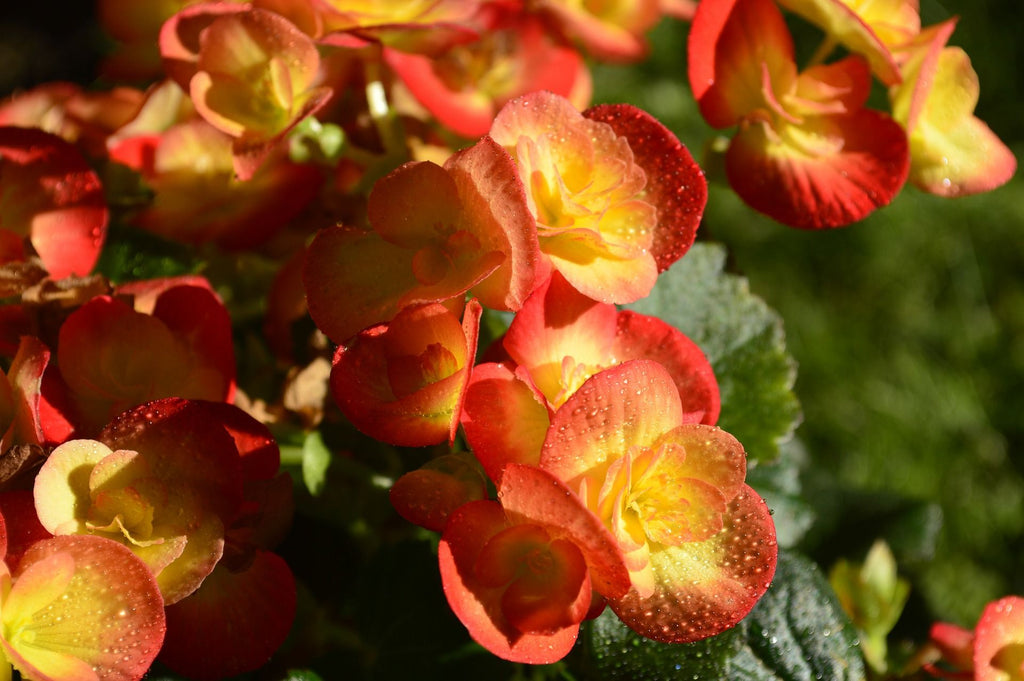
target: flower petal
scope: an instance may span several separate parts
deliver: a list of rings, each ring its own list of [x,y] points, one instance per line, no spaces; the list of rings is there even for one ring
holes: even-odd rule
[[[503,364],[485,363],[474,367],[466,395],[461,421],[466,438],[474,454],[492,481],[499,483],[504,465],[514,462],[537,465],[550,420],[544,398],[532,384],[528,375],[519,375]]]
[[[978,622],[975,632],[974,655],[974,678],[980,681],[1002,681],[1024,678],[1024,598],[1017,596],[1008,596],[987,605]]]
[[[20,622],[19,634],[2,641],[16,667],[33,678],[88,679],[100,678],[115,681],[135,681],[145,674],[160,648],[165,630],[163,602],[152,576],[144,565],[126,548],[108,539],[89,536],[64,536],[40,541],[25,553],[2,614],[6,632],[13,622]]]
[[[905,84],[890,93],[895,117],[906,126],[910,137],[911,164],[910,179],[919,188],[936,195],[952,197],[986,192],[1007,182],[1017,169],[1015,155],[985,123],[973,115],[979,94],[978,78],[966,53],[961,48],[944,46],[953,28],[952,20],[923,34],[905,68]]]
[[[658,219],[651,248],[659,272],[664,271],[687,252],[695,239],[707,199],[707,184],[702,171],[686,148],[673,133],[648,113],[629,104],[598,105],[584,112],[585,118],[606,123],[619,135],[628,139],[636,163],[644,170],[647,181],[642,197],[657,208]]]
[[[200,589],[187,598],[167,608],[167,636],[159,659],[173,670],[197,681],[213,681],[251,671],[265,664],[284,641],[294,620],[296,605],[295,583],[290,569],[283,559],[271,552],[261,551],[255,553],[253,562],[243,570],[236,572],[220,564],[207,578]]]
[[[497,656],[511,661],[533,664],[546,664],[558,661],[570,651],[578,635],[578,624],[561,628],[549,633],[524,633],[514,628],[501,612],[502,587],[486,586],[476,577],[476,562],[489,540],[509,527],[501,505],[492,501],[476,501],[465,505],[455,511],[450,518],[438,548],[439,564],[446,597],[452,610],[478,643]],[[586,596],[589,604],[589,578],[580,587],[587,586]],[[582,587],[579,593],[584,596]]]
[[[682,412],[678,391],[665,369],[655,362],[648,360],[633,360],[597,373],[584,383],[554,415],[541,453],[540,466],[574,488],[578,479],[620,457],[632,446],[652,446],[663,434],[682,424]]]
[[[768,107],[769,102],[763,88],[763,74],[767,71],[776,87],[776,94],[788,91],[796,75],[793,41],[780,11],[772,0],[700,0],[690,31],[688,46],[688,75],[690,84],[705,120],[714,128],[728,128],[753,111]]]
[[[803,229],[821,229],[845,226],[862,219],[879,207],[887,205],[901,189],[906,179],[909,165],[908,146],[904,130],[885,114],[865,109],[850,114],[815,117],[798,126],[781,121],[777,130],[762,120],[747,120],[730,144],[726,157],[726,170],[730,183],[743,200],[755,209],[784,224]]]
[[[650,558],[655,577],[653,595],[641,599],[634,589],[621,599],[609,599],[609,605],[627,626],[643,636],[658,641],[675,643],[696,641],[719,633],[733,626],[746,615],[768,587],[774,574],[777,552],[774,527],[767,506],[755,491],[744,485],[743,490],[730,502],[722,531],[706,541],[683,543],[675,546],[653,545]]]

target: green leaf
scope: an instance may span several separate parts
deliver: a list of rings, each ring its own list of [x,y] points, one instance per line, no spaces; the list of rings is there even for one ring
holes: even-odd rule
[[[292,131],[288,138],[290,160],[297,163],[318,163],[326,165],[332,165],[337,163],[344,153],[346,140],[345,134],[341,127],[333,123],[322,122],[313,117],[306,117]]]
[[[101,253],[95,269],[115,283],[196,273],[201,269],[202,261],[186,246],[172,242],[139,229],[112,222],[107,235],[106,243]]]
[[[800,407],[793,389],[797,365],[786,349],[781,318],[759,298],[751,293],[746,279],[724,272],[726,252],[722,245],[698,243],[680,261],[660,276],[650,296],[625,307],[646,314],[656,316],[675,326],[698,344],[709,358],[718,380],[722,399],[722,410],[718,425],[742,441],[750,460],[769,461],[777,457],[780,443],[789,438],[800,420]]]
[[[809,681],[823,679],[834,681],[859,681],[865,678],[865,669],[855,630],[842,610],[828,582],[816,565],[798,554],[781,551],[772,586],[743,622],[746,644],[731,662],[737,673],[726,678],[747,678],[769,681]]]
[[[627,628],[609,610],[584,626],[577,655],[585,679],[650,681],[678,679],[713,681],[724,679],[731,681],[861,681],[865,676],[864,665],[854,629],[840,607],[826,579],[814,564],[797,554],[783,551],[771,587],[746,618],[736,627],[717,636],[690,644],[663,644],[644,639]]]
[[[319,431],[311,431],[305,439],[302,448],[302,477],[308,491],[315,497],[319,495],[325,484],[327,471],[331,463],[332,456],[330,451],[325,444]]]
[[[643,638],[624,625],[610,609],[606,609],[598,618],[583,625],[580,654],[583,678],[598,681],[656,681],[678,679],[727,679],[731,659],[739,650],[743,643],[741,629],[735,628],[720,635],[690,644],[665,644]]]
[[[322,678],[317,674],[309,670],[289,670],[281,681],[322,681]]]

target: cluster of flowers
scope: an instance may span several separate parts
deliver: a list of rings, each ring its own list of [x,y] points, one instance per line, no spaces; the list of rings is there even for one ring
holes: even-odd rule
[[[717,127],[741,125],[726,157],[730,178],[750,205],[797,226],[845,225],[891,199],[916,161],[935,150],[931,91],[943,91],[946,29],[912,30],[886,43],[843,2],[790,3],[834,32],[855,52],[867,40],[886,84],[928,82],[894,100],[910,113],[902,128],[863,108],[868,74],[857,57],[797,74],[777,7],[766,0],[679,2],[652,0],[599,4],[564,2],[257,0],[251,3],[100,1],[100,18],[122,48],[103,67],[110,80],[150,79],[146,90],[124,85],[97,92],[55,82],[18,95],[0,106],[0,286],[4,380],[0,381],[1,655],[30,680],[139,679],[155,658],[193,679],[220,678],[258,667],[282,644],[295,612],[295,583],[287,566],[273,551],[291,520],[291,479],[279,474],[279,450],[266,426],[239,406],[230,315],[202,276],[119,283],[92,275],[112,220],[185,244],[228,251],[257,250],[280,267],[267,299],[266,339],[287,362],[293,323],[307,314],[336,346],[328,385],[341,411],[360,431],[389,444],[412,447],[454,442],[460,428],[472,453],[454,451],[397,480],[391,498],[403,517],[440,533],[439,566],[449,604],[474,638],[501,658],[532,663],[557,661],[571,649],[581,621],[608,606],[634,631],[661,642],[694,641],[735,625],[768,588],[776,561],[775,530],[764,501],[747,484],[741,443],[717,427],[719,388],[701,350],[661,320],[616,308],[643,297],[692,244],[707,196],[704,176],[683,145],[651,115],[626,104],[587,107],[591,86],[582,53],[608,61],[638,59],[646,52],[642,35],[666,13],[693,17],[689,73],[703,113]],[[964,193],[996,186],[1013,162],[967,111],[969,139],[942,137],[952,169],[938,183]],[[515,314],[507,331],[477,364],[479,326],[484,309]],[[916,174],[928,188],[935,169],[923,162]]]
[[[112,288],[100,277],[45,279],[24,292],[23,302],[5,307],[3,353],[12,360],[0,383],[0,544],[4,585],[0,597],[2,656],[28,680],[140,679],[158,655],[170,667],[196,679],[219,678],[259,666],[279,647],[290,629],[296,606],[295,581],[285,561],[271,551],[290,527],[291,477],[279,473],[279,450],[268,428],[231,402],[235,387],[235,363],[228,312],[203,279],[195,277],[142,281]]]
[[[738,128],[723,154],[729,184],[750,206],[785,224],[812,230],[846,225],[891,202],[908,179],[925,192],[952,197],[988,191],[1006,182],[1017,168],[1013,154],[973,112],[979,93],[978,79],[964,50],[947,45],[957,18],[923,28],[915,0],[701,0],[694,17],[688,47],[688,78],[705,120],[715,128]],[[795,62],[793,40],[779,5],[811,23],[825,34],[821,46],[802,70]],[[874,77],[887,89],[891,114],[866,108]],[[824,60],[839,46],[847,56],[831,63]]]

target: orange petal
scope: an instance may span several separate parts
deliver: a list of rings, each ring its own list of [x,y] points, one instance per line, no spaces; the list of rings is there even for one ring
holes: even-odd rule
[[[59,137],[35,128],[0,127],[0,166],[4,177],[5,191],[0,204],[0,234],[12,234],[17,238],[28,237],[51,277],[58,279],[73,275],[85,276],[91,272],[105,239],[109,215],[100,181],[78,149]]]
[[[393,506],[403,518],[429,530],[442,532],[451,513],[466,503],[487,498],[487,484],[478,467],[473,466],[461,455],[449,454],[432,460],[419,469],[403,474],[394,484],[389,493],[389,498]]]
[[[341,346],[335,354],[330,381],[331,390],[341,410],[359,430],[383,441],[404,446],[423,446],[454,437],[476,347],[477,330],[481,306],[475,301],[470,301],[462,324],[445,306],[434,303],[403,308],[390,324],[374,327],[361,333],[347,346]]]
[[[580,478],[618,459],[632,446],[650,446],[666,433],[682,423],[682,411],[678,392],[671,378],[662,366],[650,360],[633,360],[595,374],[555,413],[542,450],[540,466],[573,487]]]
[[[768,587],[774,573],[777,554],[774,526],[765,502],[749,487],[745,487],[730,503],[723,530],[706,541],[685,543],[674,546],[652,545],[650,560],[655,578],[653,595],[641,599],[635,589],[621,599],[609,599],[609,605],[625,624],[643,636],[662,642],[691,642],[717,634],[733,626],[747,614]]]
[[[553,406],[558,407],[577,386],[566,386],[563,368],[563,359],[570,356],[575,364],[589,367],[589,373],[578,378],[580,382],[599,369],[609,364],[614,354],[612,347],[616,332],[616,309],[614,305],[598,302],[578,292],[556,270],[548,280],[536,289],[513,319],[502,341],[502,345],[514,361],[527,369],[534,383]]]
[[[975,679],[979,681],[1015,681],[1024,678],[1024,598],[1017,596],[1008,596],[987,605],[978,622],[975,632],[974,655],[973,655]]]
[[[616,336],[612,354],[621,361],[644,358],[654,360],[663,366],[672,377],[680,396],[686,420],[712,425],[717,421],[721,403],[718,384],[709,360],[699,346],[677,329],[656,317],[623,310],[618,313]]]
[[[6,651],[17,668],[33,678],[90,679],[98,678],[134,681],[143,677],[161,647],[165,629],[163,603],[150,571],[127,549],[116,542],[93,536],[63,536],[38,542],[25,553],[4,608],[3,618],[6,631],[17,630],[13,638],[2,640]]]
[[[595,515],[586,508],[581,500],[556,478],[544,470],[531,466],[516,463],[506,466],[499,489],[499,499],[510,521],[545,527],[552,537],[567,539],[580,549],[589,569],[595,590],[603,595],[611,597],[625,594],[629,587],[629,575],[624,563],[622,554],[614,538]]]
[[[486,363],[475,366],[467,389],[461,421],[468,444],[490,479],[499,483],[504,465],[513,462],[537,465],[550,420],[544,398],[532,384],[528,375],[519,375],[502,364]]]

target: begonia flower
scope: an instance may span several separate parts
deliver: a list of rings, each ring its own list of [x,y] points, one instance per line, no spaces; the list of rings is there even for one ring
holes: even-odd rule
[[[390,49],[384,50],[384,59],[420,103],[444,126],[465,137],[478,137],[488,132],[498,110],[509,100],[536,90],[546,90],[570,99],[579,108],[585,107],[590,101],[591,83],[589,73],[579,53],[568,46],[555,42],[537,15],[492,8],[486,32],[476,41],[454,46],[440,55],[433,57]]]
[[[462,322],[443,304],[430,303],[405,307],[390,322],[364,330],[347,344],[338,348],[334,357],[330,380],[331,391],[340,409],[360,431],[382,441],[403,446],[423,446],[453,440],[458,427],[463,399],[475,356],[481,306],[472,299],[467,305]]]
[[[52,278],[58,279],[74,275],[88,275],[96,262],[105,239],[108,220],[108,210],[99,178],[76,148],[62,138],[39,129],[4,126],[0,128],[0,181],[4,190],[0,194],[0,264],[24,261],[35,251]]]
[[[779,0],[783,7],[796,13],[825,32],[825,43],[819,53],[841,44],[851,52],[863,56],[870,64],[872,73],[883,83],[890,86],[898,84],[902,80],[897,57],[893,48],[913,38],[920,31],[920,19],[917,0],[785,0]]]
[[[589,297],[607,303],[628,303],[648,295],[658,274],[680,258],[692,244],[706,200],[706,185],[703,174],[683,145],[668,130],[647,113],[626,104],[598,106],[581,114],[567,99],[548,92],[537,92],[513,100],[500,109],[489,134],[514,157],[537,227],[541,253],[576,288]]]
[[[452,46],[477,39],[482,27],[477,20],[477,14],[485,3],[480,0],[409,0],[397,3],[372,0],[313,0],[314,7],[320,15],[326,35],[321,40],[327,44],[344,44],[346,35],[373,41],[404,51],[436,56]]]
[[[195,591],[223,556],[225,525],[237,514],[243,493],[241,461],[234,441],[214,413],[183,399],[171,398],[148,403],[122,414],[101,431],[97,440],[75,439],[60,445],[51,453],[35,479],[34,496],[40,523],[56,535],[84,534],[108,537],[128,546],[153,572],[167,605],[178,601]]]
[[[127,409],[151,400],[172,396],[223,401],[233,395],[235,371],[230,319],[222,303],[208,287],[189,285],[167,287],[157,298],[151,314],[138,311],[118,298],[105,296],[95,298],[71,313],[60,328],[54,371],[53,381],[44,386],[44,396],[52,403],[66,405],[68,421],[75,425],[79,436],[91,436],[116,415]]]
[[[375,183],[367,209],[372,231],[344,225],[320,230],[307,250],[303,274],[309,311],[320,330],[340,344],[369,326],[392,319],[404,307],[418,303],[439,302],[462,296],[468,291],[488,309],[517,310],[536,285],[538,250],[534,223],[511,157],[486,136],[474,145],[451,156],[442,167],[428,161],[406,163]]]
[[[838,228],[859,220],[892,200],[905,183],[909,166],[908,143],[901,125],[884,113],[865,108],[871,81],[868,63],[858,55],[797,72],[792,38],[778,7],[770,0],[701,0],[691,28],[688,49],[689,80],[704,119],[717,129],[739,126],[725,153],[725,169],[730,185],[748,205],[782,223],[804,229]]]
[[[910,143],[910,181],[924,191],[941,196],[954,197],[985,192],[1007,183],[1017,168],[1014,154],[985,123],[973,114],[979,95],[978,78],[966,53],[960,48],[946,45],[955,25],[953,19],[925,30],[901,48],[903,83],[890,89],[894,118],[906,128]]]
[[[311,201],[320,188],[322,173],[316,166],[290,162],[281,150],[271,151],[248,181],[241,181],[235,175],[232,138],[199,118],[175,125],[157,136],[133,137],[119,142],[110,152],[114,159],[138,171],[154,194],[151,202],[130,220],[139,227],[174,241],[192,244],[215,243],[227,250],[247,249],[260,245],[277,233]]]
[[[76,84],[65,82],[49,82],[24,92],[18,93],[0,105],[0,125],[38,128],[56,135],[73,144],[91,158],[106,158],[106,140],[117,130],[128,123],[138,112],[143,103],[145,95],[141,90],[127,87],[116,87],[109,90],[88,91]]]
[[[10,679],[10,664],[21,673],[21,678],[42,681],[101,679],[108,681],[137,681],[146,674],[162,643],[165,627],[163,602],[153,577],[145,565],[124,546],[105,538],[89,536],[63,536],[40,540],[27,550],[13,573],[0,561],[0,675]]]
[[[987,604],[974,630],[966,629],[947,622],[937,622],[931,627],[929,644],[939,654],[939,660],[924,664],[924,670],[934,677],[945,679],[974,679],[978,681],[1024,681],[1024,598],[1017,596],[1007,596]]]
[[[566,39],[578,43],[591,55],[603,61],[620,62],[637,61],[647,55],[648,46],[644,36],[647,31],[655,26],[663,15],[663,0],[620,0],[598,3],[579,2],[575,0],[537,0],[530,3],[531,10],[540,14]]]
[[[317,84],[320,58],[314,41],[288,20],[275,12],[240,5],[202,3],[178,13],[164,24],[160,36],[161,51],[168,74],[188,92],[198,113],[212,125],[233,138],[234,168],[241,180],[249,179],[275,145],[300,121],[324,105],[331,95],[331,89]]]
[[[670,376],[660,365],[649,360],[632,360],[595,374],[580,387],[553,416],[540,458],[540,467],[562,480],[610,530],[625,556],[632,587],[625,596],[608,598],[608,604],[625,624],[643,636],[662,642],[690,642],[720,633],[736,624],[755,604],[770,584],[777,556],[774,525],[764,501],[745,482],[745,455],[742,445],[726,432],[711,426],[684,423],[679,394]]]
[[[678,390],[686,422],[713,425],[718,417],[721,402],[718,387],[711,365],[699,347],[678,330],[659,319],[595,301],[576,291],[557,271],[531,295],[511,323],[500,344],[500,363],[483,363],[474,368],[461,421],[469,444],[491,479],[498,480],[505,462],[537,463],[552,415],[594,373],[629,360],[643,358],[657,361],[668,370]]]
[[[226,522],[224,555],[196,591],[167,608],[167,633],[159,659],[176,671],[198,681],[231,677],[263,666],[281,645],[291,628],[296,609],[295,580],[286,562],[271,550],[281,541],[289,528],[292,511],[292,477],[279,471],[280,451],[268,428],[236,406],[224,403],[192,402],[190,407],[209,418],[215,418],[231,436],[238,452],[243,480],[243,500],[236,513]]]
[[[591,589],[606,597],[619,597],[630,587],[623,557],[612,536],[574,494],[549,474],[534,467],[515,465],[509,467],[498,491],[499,501],[475,501],[458,508],[448,521],[438,549],[440,568],[446,596],[452,609],[474,639],[497,656],[513,661],[537,664],[553,663],[566,655],[575,643],[579,625],[590,609]]]

